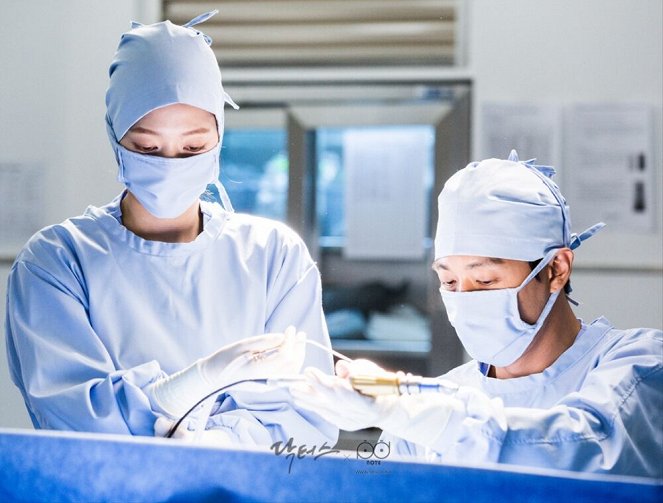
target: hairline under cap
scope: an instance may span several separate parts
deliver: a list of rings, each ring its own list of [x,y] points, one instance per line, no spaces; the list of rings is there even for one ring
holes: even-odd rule
[[[209,113],[214,117],[217,129],[217,133],[220,134],[219,124],[219,120],[216,113],[211,111],[206,108],[189,103],[185,101],[175,101],[160,105],[155,107],[148,111],[132,123],[117,140],[119,142],[131,129],[134,126],[141,120],[154,111],[163,108],[173,105],[177,105],[177,104],[190,106]]]

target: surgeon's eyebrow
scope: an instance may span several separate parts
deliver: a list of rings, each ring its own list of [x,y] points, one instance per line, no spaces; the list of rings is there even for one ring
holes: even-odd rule
[[[488,265],[501,264],[505,263],[503,259],[489,257],[475,262],[470,263],[465,266],[465,269],[473,269]]]
[[[498,258],[486,257],[485,259],[481,259],[477,261],[469,263],[465,267],[465,269],[469,270],[488,265],[499,264],[503,264],[505,260]],[[432,269],[436,271],[439,269],[446,270],[448,271],[450,269],[440,260],[437,261],[432,264]]]
[[[133,126],[130,130],[131,132],[136,133],[156,135],[159,135],[159,133],[149,129],[142,126]],[[186,132],[181,135],[188,136],[196,134],[204,134],[210,132],[212,128],[205,127],[201,127]]]
[[[185,136],[197,134],[203,134],[207,133],[211,131],[211,128],[206,127],[202,127],[183,133],[184,137]]]
[[[132,126],[129,131],[133,132],[134,133],[140,133],[147,134],[158,135],[158,133],[154,131],[144,127],[140,126]]]

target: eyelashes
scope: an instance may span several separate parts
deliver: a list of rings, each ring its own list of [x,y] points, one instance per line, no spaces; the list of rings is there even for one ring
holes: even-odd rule
[[[489,279],[491,280],[481,280],[475,279],[474,282],[477,286],[484,287],[495,286],[500,280]],[[442,281],[440,282],[443,289],[448,290],[453,290],[457,283],[455,279],[450,281]]]
[[[156,146],[150,146],[135,144],[134,142],[134,150],[140,153],[151,154],[155,154],[159,152],[159,148]],[[191,145],[183,147],[182,152],[187,153],[195,154],[203,152],[206,150],[206,145]]]
[[[193,153],[197,153],[201,152],[205,149],[205,145],[200,145],[202,146],[191,146],[185,147],[185,151],[186,150]]]
[[[155,152],[157,151],[157,147],[153,146],[146,146],[138,145],[134,144],[135,149],[140,152],[143,153],[148,153]]]

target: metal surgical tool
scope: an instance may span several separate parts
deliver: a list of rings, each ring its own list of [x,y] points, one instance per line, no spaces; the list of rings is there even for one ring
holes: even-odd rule
[[[456,392],[458,388],[457,384],[447,380],[427,377],[415,376],[411,374],[405,374],[400,373],[387,373],[380,375],[356,375],[350,377],[351,386],[360,393],[370,396],[393,395],[411,395],[427,393],[439,393],[452,394]]]

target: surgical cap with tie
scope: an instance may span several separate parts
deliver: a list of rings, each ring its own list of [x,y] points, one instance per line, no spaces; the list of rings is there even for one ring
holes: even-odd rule
[[[527,261],[540,260],[550,250],[565,247],[573,249],[603,227],[603,223],[596,224],[578,235],[572,233],[568,206],[558,187],[552,180],[554,168],[535,165],[533,161],[519,161],[517,153],[513,150],[507,160],[491,159],[471,163],[454,174],[446,183],[438,199],[439,216],[435,240],[435,259],[455,255],[478,256]]]
[[[110,83],[106,96],[108,130],[112,142],[119,141],[134,123],[155,109],[175,103],[187,104],[211,112],[216,118],[220,142],[223,136],[224,116],[223,109],[226,102],[238,108],[223,89],[220,70],[215,55],[210,46],[211,39],[193,27],[214,15],[217,11],[211,11],[196,18],[182,26],[166,21],[148,25],[132,24],[132,29],[123,34],[114,59],[110,67]]]

